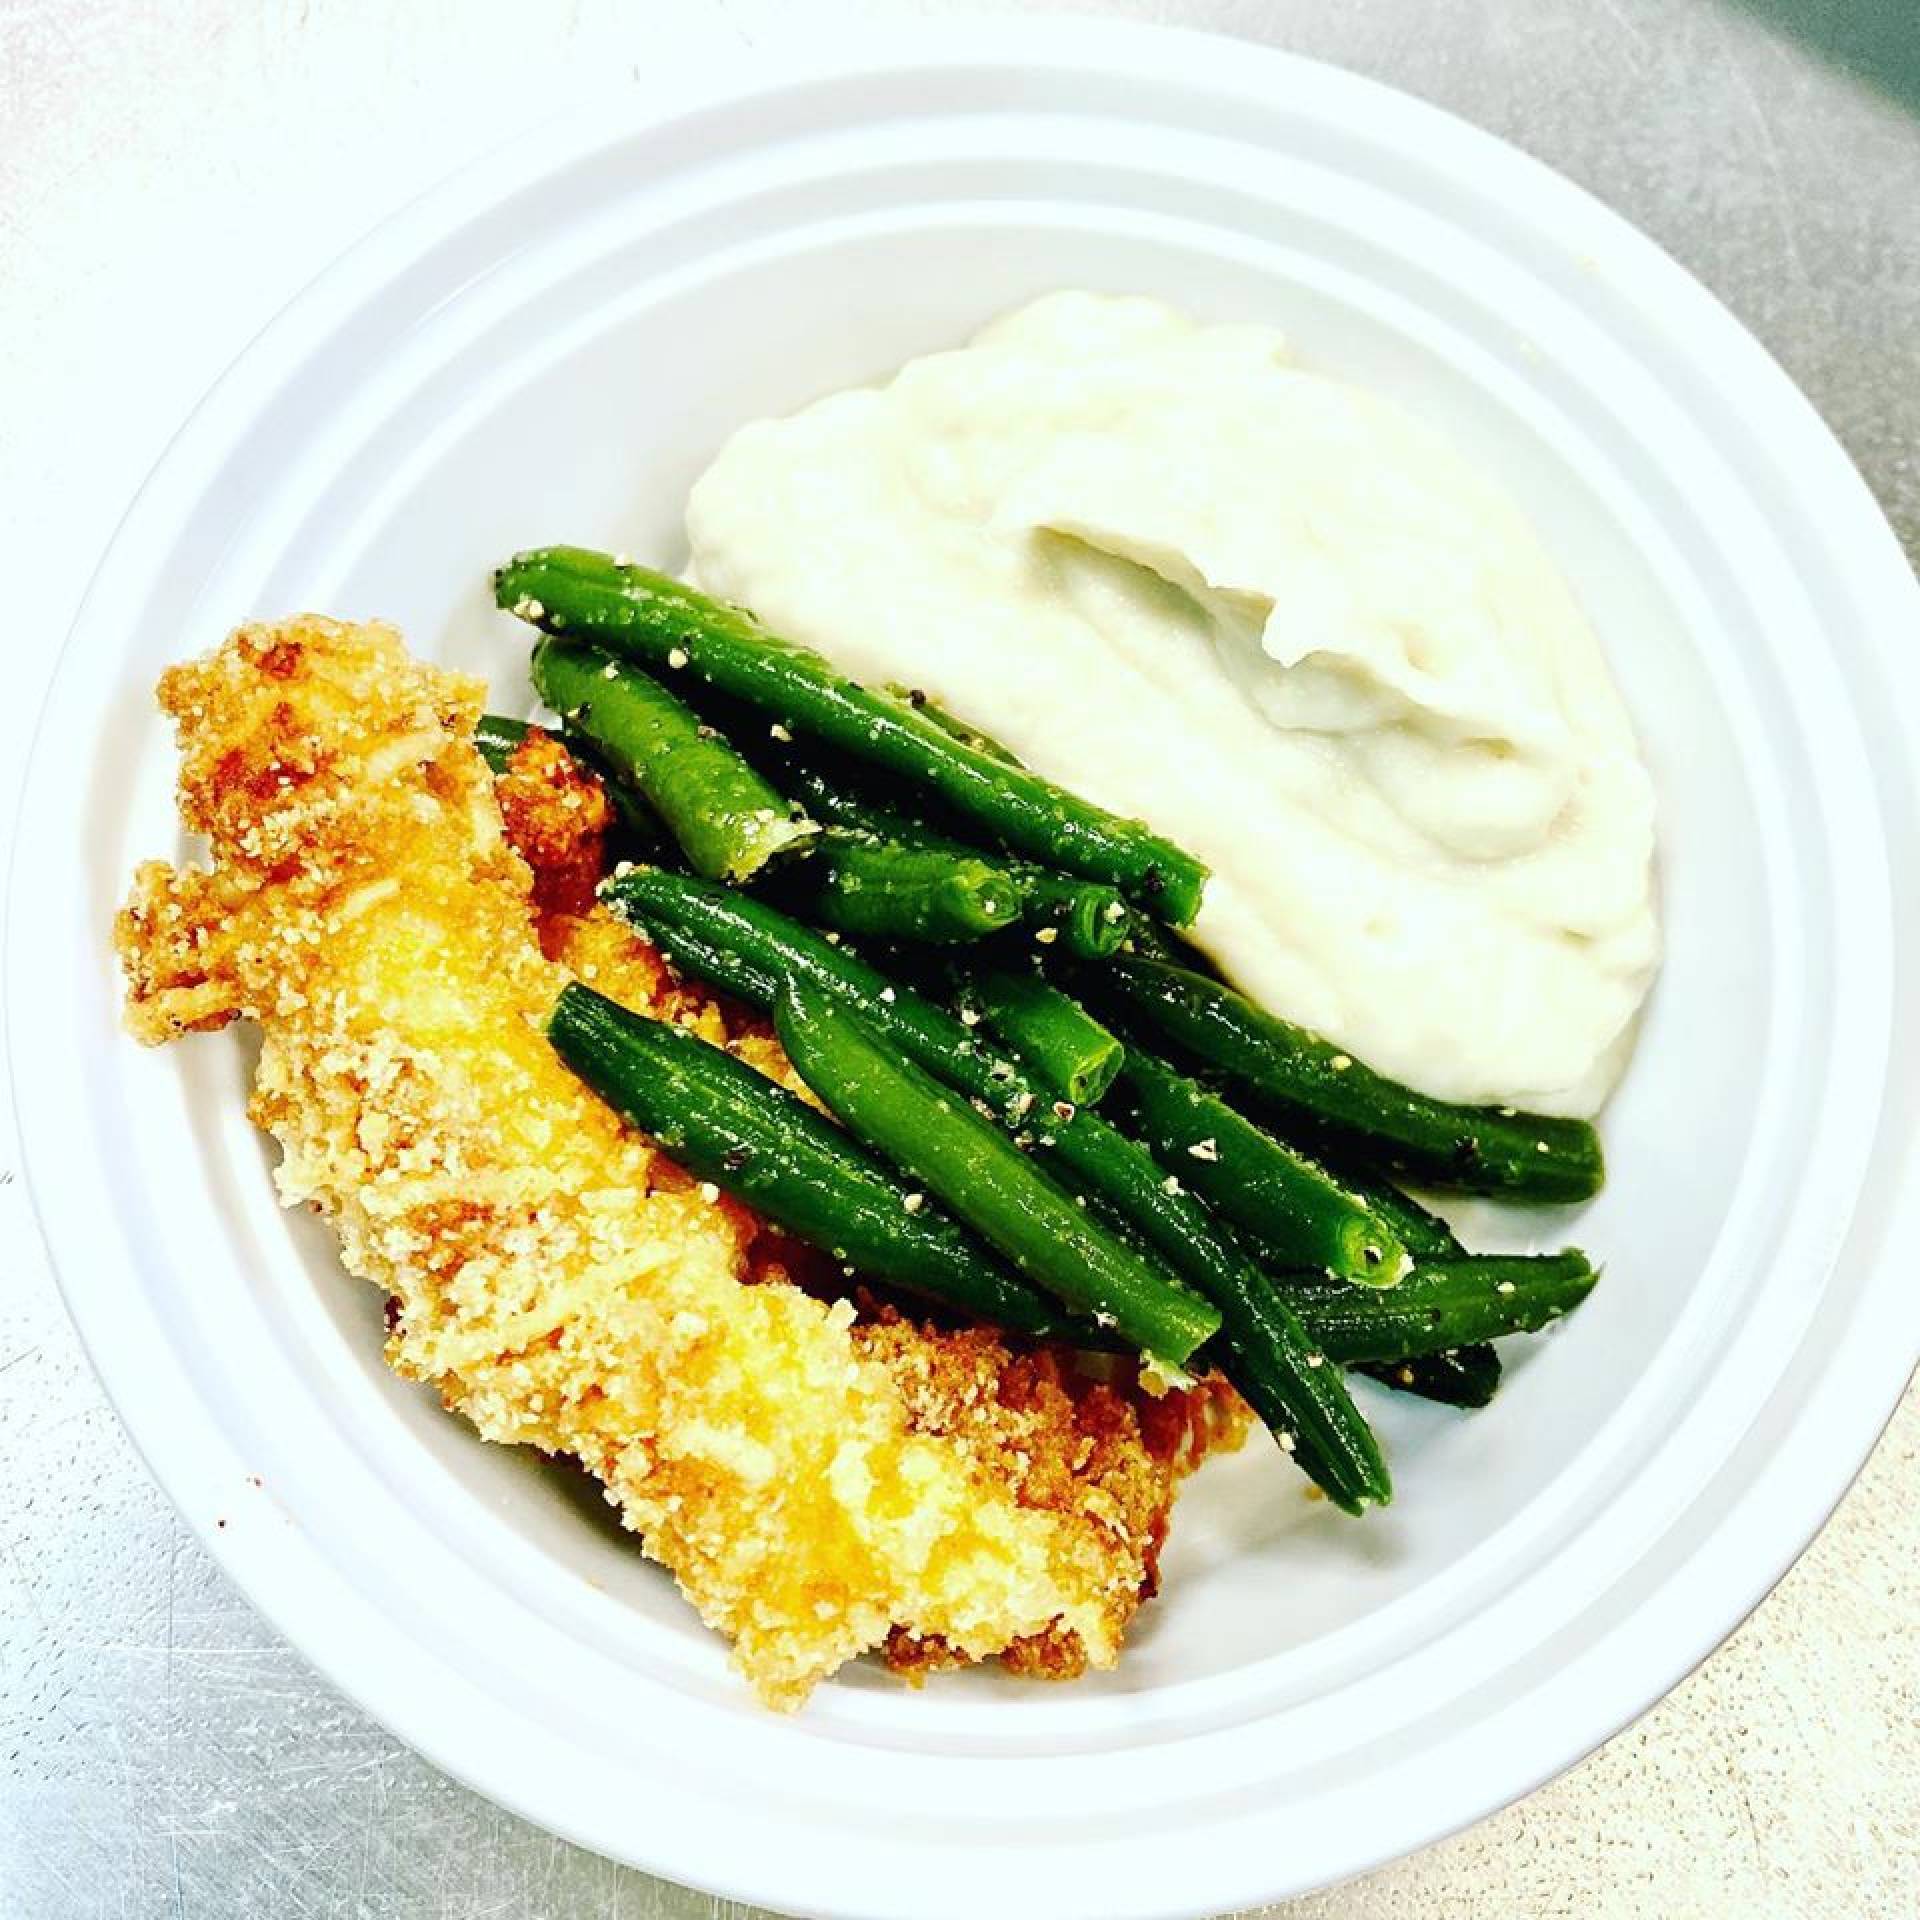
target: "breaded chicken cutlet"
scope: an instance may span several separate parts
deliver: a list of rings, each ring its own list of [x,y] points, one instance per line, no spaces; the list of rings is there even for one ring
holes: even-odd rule
[[[654,1017],[677,1018],[777,1075],[787,1071],[770,1036],[669,975],[658,954],[588,903],[578,881],[591,821],[539,838],[537,795],[519,829],[542,874],[538,921],[529,867],[505,837],[492,778],[470,741],[483,689],[410,658],[391,629],[304,618],[238,631],[210,657],[169,671],[159,689],[182,746],[181,817],[210,840],[211,867],[143,866],[117,925],[132,1032],[150,1043],[248,1018],[264,1035],[250,1112],[281,1143],[280,1192],[332,1219],[347,1267],[390,1295],[392,1365],[431,1386],[487,1438],[578,1457],[772,1705],[791,1705],[848,1657],[879,1647],[907,1670],[998,1655],[1016,1670],[1058,1673],[1109,1664],[1153,1574],[1175,1480],[1210,1446],[1237,1439],[1244,1415],[1215,1382],[1151,1403],[1134,1388],[1089,1382],[1058,1352],[1015,1353],[986,1330],[939,1331],[807,1290],[806,1255],[647,1146],[564,1069],[545,1041],[542,1022],[571,972]]]

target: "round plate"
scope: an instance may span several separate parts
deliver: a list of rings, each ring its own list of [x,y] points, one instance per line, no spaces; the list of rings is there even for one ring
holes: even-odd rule
[[[9,1037],[33,1188],[72,1312],[127,1426],[201,1538],[267,1615],[331,1678],[450,1773],[604,1853],[737,1898],[835,1916],[1172,1916],[1248,1906],[1360,1870],[1479,1816],[1568,1764],[1668,1688],[1750,1609],[1813,1533],[1867,1452],[1920,1348],[1914,1180],[1915,1034],[1914,583],[1868,494],[1808,405],[1740,327],[1657,249],[1566,183],[1482,133],[1355,77],[1236,43],[1063,23],[900,43],[677,92],[670,116],[575,123],[491,160],[416,204],[325,274],[256,342],[183,430],[118,532],[62,659],[30,771],[12,891]],[[267,1146],[242,1117],[248,1047],[231,1035],[144,1054],[120,1036],[107,925],[137,858],[184,851],[171,809],[172,750],[149,700],[157,671],[245,618],[304,608],[396,619],[420,650],[482,670],[524,699],[524,635],[488,605],[486,569],[518,545],[567,538],[677,560],[685,488],[729,428],[951,342],[1025,296],[1070,284],[1156,293],[1207,315],[1278,321],[1307,362],[1393,393],[1446,430],[1524,499],[1602,632],[1659,781],[1668,959],[1631,1073],[1606,1122],[1614,1178],[1576,1231],[1609,1267],[1595,1298],[1553,1337],[1523,1345],[1495,1408],[1475,1419],[1379,1397],[1401,1493],[1391,1512],[1355,1526],[1309,1501],[1264,1445],[1205,1471],[1180,1506],[1166,1581],[1118,1672],[1053,1690],[974,1672],[915,1691],[856,1665],[789,1719],[754,1707],[709,1636],[578,1477],[479,1442],[381,1365],[379,1299],[341,1273],[326,1233],[273,1207]]]

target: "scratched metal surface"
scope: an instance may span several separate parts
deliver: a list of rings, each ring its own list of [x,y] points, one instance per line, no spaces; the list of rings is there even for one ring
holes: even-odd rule
[[[386,1],[14,0],[0,14],[0,526],[27,537],[9,580],[11,700],[0,704],[0,766],[15,766],[47,653],[125,496],[209,377],[314,266],[399,199],[580,85],[601,90],[665,44],[718,57],[777,30],[781,0],[637,10],[606,0],[520,8],[491,25],[453,0]],[[741,1911],[610,1866],[495,1810],[411,1756],[313,1674],[212,1570],[147,1479],[94,1385],[56,1302],[3,1137],[0,1144],[0,1920],[261,1916],[322,1920],[711,1920]],[[1729,301],[1804,385],[1840,432],[1914,550],[1920,525],[1920,124],[1908,116],[1920,70],[1909,3],[1734,0],[1301,0],[1273,5],[1169,3],[1100,9],[1240,32],[1336,60],[1440,101],[1550,160],[1642,224]],[[1351,1920],[1448,1914],[1909,1913],[1920,1876],[1920,1645],[1915,1401],[1910,1399],[1867,1474],[1807,1560],[1728,1648],[1663,1706],[1580,1769],[1466,1836],[1291,1911]],[[1817,41],[1857,35],[1878,76],[1845,73],[1845,49],[1795,43],[1771,23],[1797,14]],[[947,12],[943,6],[868,5],[857,16]]]

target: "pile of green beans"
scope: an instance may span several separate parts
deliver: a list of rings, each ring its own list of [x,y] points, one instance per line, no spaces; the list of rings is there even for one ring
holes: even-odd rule
[[[1418,1093],[1377,1073],[1333,1043],[1264,1011],[1222,982],[1161,960],[1123,955],[1108,970],[1107,985],[1144,1024],[1263,1108],[1295,1117],[1416,1182],[1538,1203],[1564,1203],[1590,1198],[1604,1182],[1604,1164],[1597,1132],[1585,1121],[1449,1103]]]
[[[496,602],[540,630],[531,675],[573,749],[660,854],[615,870],[601,896],[684,972],[767,1013],[794,1067],[839,1125],[720,1050],[569,984],[549,1017],[548,1039],[577,1074],[685,1166],[859,1273],[1025,1337],[1136,1351],[1165,1377],[1217,1366],[1332,1501],[1354,1514],[1392,1497],[1377,1437],[1345,1382],[1352,1373],[1462,1408],[1486,1405],[1501,1378],[1495,1339],[1542,1329],[1581,1303],[1598,1277],[1583,1253],[1476,1256],[1401,1181],[1547,1204],[1587,1198],[1604,1178],[1598,1138],[1586,1123],[1434,1101],[1245,1000],[1180,935],[1199,912],[1206,868],[1146,828],[1066,794],[920,692],[865,688],[746,614],[654,571],[579,548],[521,553],[494,576]],[[512,759],[528,723],[487,716],[475,744],[497,773]],[[854,950],[894,956],[885,971]]]
[[[945,855],[957,861],[990,858],[1008,879],[1021,908],[1020,917],[1039,945],[1053,945],[1055,935],[1064,955],[1101,961],[1119,952],[1140,921],[1118,889],[998,852],[987,854],[865,794],[846,773],[830,774],[819,765],[789,753],[776,762],[785,785],[818,819],[895,847]],[[882,938],[914,937],[905,930],[878,925],[865,929]]]
[[[1140,823],[1118,818],[947,731],[908,700],[851,682],[815,652],[767,632],[752,616],[659,573],[586,549],[555,547],[518,554],[494,576],[495,602],[551,635],[573,635],[645,667],[698,679],[768,715],[770,722],[931,791],[947,806],[1021,854],[1113,886],[1158,916],[1183,927],[1196,915],[1207,874],[1203,865]]]
[[[650,1135],[688,1171],[746,1198],[776,1224],[863,1272],[1027,1334],[1059,1336],[1071,1322],[1042,1294],[997,1263],[986,1249],[937,1209],[905,1209],[894,1178],[797,1096],[680,1026],[641,1017],[575,981],[564,988],[548,1020],[548,1038],[562,1058],[633,1125]]]
[[[1110,1089],[1125,1063],[1125,1051],[1118,1039],[1076,1002],[1036,972],[996,968],[970,973],[956,969],[952,996],[963,1013],[974,1013],[1053,1094],[1079,1107],[1096,1105]]]
[[[942,944],[971,943],[1008,928],[1021,916],[1021,897],[1006,867],[971,853],[952,853],[922,845],[884,839],[858,829],[827,831],[812,858],[794,870],[786,891],[811,921],[851,934]]]
[[[696,871],[713,878],[740,881],[754,876],[772,860],[806,842],[819,830],[663,686],[594,648],[549,637],[533,649],[532,676],[535,688],[568,726],[590,741],[619,783],[637,792],[658,814]]]
[[[747,1003],[772,1011],[789,982],[798,981],[854,1011],[887,1047],[1000,1119],[1059,1178],[1128,1233],[1152,1248],[1182,1281],[1211,1301],[1221,1318],[1225,1348],[1254,1354],[1228,1374],[1265,1421],[1293,1442],[1293,1457],[1342,1507],[1386,1499],[1391,1486],[1375,1440],[1342,1384],[1274,1288],[1211,1214],[1141,1146],[1093,1111],[1054,1101],[972,1026],[905,984],[891,980],[847,949],[749,896],[656,868],[637,867],[607,884],[606,903],[652,937],[675,965]]]
[[[1082,1205],[989,1117],[981,1115],[960,1095],[881,1042],[842,1002],[801,977],[788,977],[773,1008],[777,1033],[794,1067],[854,1134],[932,1192],[1011,1263],[1057,1294],[1068,1306],[1160,1361],[1178,1367],[1220,1328],[1220,1315],[1197,1296],[1169,1289],[1151,1262],[1133,1244]]]

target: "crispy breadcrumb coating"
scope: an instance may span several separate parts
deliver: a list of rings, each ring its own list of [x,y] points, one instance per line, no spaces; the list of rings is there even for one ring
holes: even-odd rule
[[[589,913],[604,866],[604,847],[614,815],[600,781],[580,766],[558,739],[539,727],[529,727],[494,787],[508,841],[525,857],[532,875],[534,908],[540,916]]]
[[[168,672],[159,692],[181,738],[181,817],[211,842],[211,869],[142,866],[117,926],[132,1032],[149,1043],[245,1017],[264,1032],[251,1114],[280,1141],[282,1197],[315,1204],[335,1223],[346,1265],[392,1296],[391,1364],[433,1386],[487,1438],[576,1456],[734,1652],[738,1666],[770,1704],[790,1705],[846,1658],[881,1645],[911,1666],[1000,1654],[1023,1671],[1109,1664],[1152,1574],[1173,1480],[1242,1416],[1217,1385],[1150,1406],[1134,1389],[1078,1380],[1057,1355],[1014,1356],[989,1333],[929,1334],[884,1312],[856,1327],[853,1302],[809,1293],[786,1244],[731,1198],[713,1199],[623,1126],[562,1067],[544,1040],[543,1019],[571,969],[651,1015],[681,1019],[775,1074],[786,1068],[765,1031],[731,1030],[722,1005],[673,981],[656,954],[598,912],[545,915],[549,959],[536,938],[528,867],[505,841],[492,781],[470,741],[482,689],[409,658],[392,630],[306,618],[238,631],[213,656]],[[585,905],[577,891],[548,893],[548,908]]]

